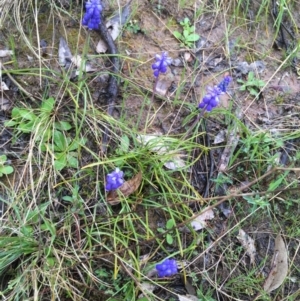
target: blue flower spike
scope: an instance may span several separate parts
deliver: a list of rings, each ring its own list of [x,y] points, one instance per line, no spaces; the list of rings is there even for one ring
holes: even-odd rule
[[[223,79],[217,86],[211,87],[207,87],[207,92],[205,96],[203,98],[198,107],[198,108],[203,109],[209,112],[213,109],[218,105],[220,100],[219,96],[225,93],[232,79],[230,76],[226,75]]]
[[[167,69],[167,68],[172,62],[172,58],[170,57],[168,57],[168,53],[167,52],[163,52],[161,55],[157,54],[155,56],[156,63],[152,64],[152,68],[154,71],[153,73],[156,78],[158,78],[159,74],[162,73],[166,73]]]
[[[98,29],[99,25],[101,21],[101,13],[103,9],[102,5],[100,0],[91,0],[85,4],[86,11],[83,17],[82,21],[82,25],[87,26],[89,30]]]
[[[156,265],[156,268],[158,275],[159,278],[168,277],[172,276],[178,273],[178,269],[177,265],[176,260],[172,259],[166,259],[161,263]]]
[[[124,173],[118,168],[116,168],[113,172],[108,174],[106,177],[106,185],[105,187],[106,191],[116,190],[117,189],[121,186],[123,185],[124,181],[123,177]]]

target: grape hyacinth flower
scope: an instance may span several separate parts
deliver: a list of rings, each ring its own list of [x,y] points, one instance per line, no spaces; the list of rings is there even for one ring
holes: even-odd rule
[[[116,168],[115,171],[114,171],[106,176],[106,185],[105,187],[106,191],[116,190],[117,189],[121,186],[122,186],[124,182],[123,175],[124,173],[118,168]]]
[[[176,260],[172,259],[166,259],[161,263],[156,265],[156,269],[158,274],[158,278],[169,277],[177,273],[178,271]]]
[[[224,77],[224,78],[217,86],[211,87],[207,87],[207,93],[203,98],[201,102],[198,107],[198,108],[203,109],[209,112],[219,104],[219,96],[223,94],[227,91],[228,86],[232,80],[232,78],[228,75]]]
[[[152,69],[154,70],[153,74],[157,79],[160,73],[164,73],[167,71],[167,67],[172,63],[172,58],[168,57],[168,53],[167,52],[163,52],[161,55],[157,54],[155,56],[156,63],[152,64]]]
[[[87,26],[90,30],[97,29],[98,29],[99,25],[101,21],[101,14],[103,7],[102,9],[101,1],[99,0],[91,0],[88,2],[86,2],[85,9],[86,7],[86,11],[83,17],[82,21],[82,25]]]

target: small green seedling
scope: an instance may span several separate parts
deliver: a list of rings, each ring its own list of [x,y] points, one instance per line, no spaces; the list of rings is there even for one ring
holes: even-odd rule
[[[5,165],[7,161],[7,156],[5,155],[1,155],[0,158],[0,177],[2,177],[4,175],[8,175],[12,173],[13,173],[14,170],[12,166],[8,165]]]
[[[195,26],[192,26],[190,22],[189,18],[185,18],[184,20],[180,22],[181,27],[182,25],[183,31],[182,33],[175,31],[173,33],[176,38],[181,41],[181,47],[186,46],[190,48],[195,44],[193,43],[197,41],[201,38],[200,37],[199,35],[195,33]]]
[[[126,25],[125,27],[128,32],[135,34],[137,34],[137,33],[142,31],[138,22],[138,20],[130,20]]]
[[[159,233],[163,233],[165,238],[166,238],[167,243],[170,245],[172,245],[174,241],[173,237],[173,233],[169,233],[169,232],[175,225],[175,223],[173,219],[169,219],[166,224],[166,229],[162,228],[157,228],[157,230]],[[166,232],[168,233],[165,233]]]
[[[240,91],[245,91],[245,90],[249,91],[250,94],[256,97],[260,92],[261,88],[265,86],[265,82],[264,81],[257,78],[255,78],[254,73],[253,71],[250,71],[248,75],[247,81],[246,81],[239,79],[238,78],[237,82],[243,85],[240,87]]]

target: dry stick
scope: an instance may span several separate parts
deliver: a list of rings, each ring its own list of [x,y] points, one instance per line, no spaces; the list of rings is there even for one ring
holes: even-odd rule
[[[107,113],[111,117],[114,110],[116,99],[118,92],[118,83],[116,75],[118,74],[119,70],[119,59],[117,55],[118,54],[117,49],[113,40],[110,34],[109,34],[105,25],[103,22],[101,22],[98,31],[106,43],[108,47],[108,52],[112,55],[110,60],[112,64],[112,71],[109,78],[107,90],[107,98],[108,106]],[[103,153],[105,153],[107,149],[108,137],[108,127],[106,127],[104,131],[103,139],[101,148]]]

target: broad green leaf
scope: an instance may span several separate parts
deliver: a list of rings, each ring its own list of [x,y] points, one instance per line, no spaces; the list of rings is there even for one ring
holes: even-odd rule
[[[15,107],[12,111],[12,118],[20,118],[20,117],[26,120],[30,120],[33,121],[37,119],[37,116],[32,112],[27,109],[24,109]]]
[[[67,143],[65,135],[60,131],[56,130],[55,132],[54,130],[54,135],[53,137],[56,148],[55,149],[63,152],[65,151],[67,147]]]
[[[35,128],[35,121],[30,121],[26,123],[20,123],[17,128],[17,130],[18,130],[24,133],[29,133],[33,132],[34,126]]]
[[[129,149],[130,142],[128,137],[127,135],[123,135],[121,138],[120,149],[123,153],[127,153]]]
[[[184,39],[188,39],[190,33],[189,30],[185,30],[187,29],[183,30],[183,33]]]
[[[189,18],[185,17],[183,23],[185,25],[190,25],[190,21]]]
[[[5,155],[1,155],[0,158],[0,163],[5,163],[7,160],[7,156]]]
[[[68,153],[67,156],[67,163],[68,163],[67,165],[71,167],[76,168],[78,167],[78,159],[76,157],[77,154],[75,153]],[[75,155],[72,155],[73,154]]]
[[[6,165],[8,166],[4,165],[2,166],[0,166],[0,173],[7,175],[13,173],[14,170],[12,166]]]
[[[251,95],[256,96],[258,95],[258,93],[254,88],[250,88],[249,91]]]
[[[190,34],[187,38],[188,41],[190,42],[194,42],[199,40],[200,38],[201,37],[197,34]]]
[[[184,38],[181,33],[177,32],[179,31],[174,31],[173,34],[177,39],[181,40],[185,39]]]
[[[175,221],[173,219],[169,219],[166,224],[166,229],[170,230],[171,229],[175,226]]]
[[[55,102],[54,98],[50,97],[50,98],[42,102],[41,109],[42,110],[48,113],[51,113],[54,107]]]
[[[166,240],[168,244],[172,245],[173,243],[173,237],[169,234],[166,235]]]
[[[65,201],[67,201],[72,202],[73,200],[74,199],[70,196],[64,196],[61,198]]]
[[[62,170],[67,164],[67,161],[66,154],[62,153],[63,154],[59,154],[55,160],[54,165],[55,169],[58,171]]]
[[[14,120],[7,120],[9,121],[5,121],[4,124],[5,127],[13,127],[19,122],[17,122]]]
[[[70,130],[72,127],[70,123],[66,121],[57,121],[59,122],[55,122],[55,127],[57,130],[66,131]]]
[[[82,138],[78,141],[76,140],[72,141],[72,143],[68,142],[69,145],[68,148],[69,151],[76,150],[78,149],[80,145],[85,145],[85,144],[87,140],[86,138]],[[71,139],[69,140],[71,141]]]

